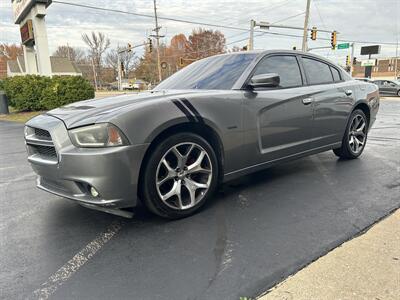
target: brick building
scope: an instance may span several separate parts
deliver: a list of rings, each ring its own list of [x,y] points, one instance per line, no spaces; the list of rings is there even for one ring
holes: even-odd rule
[[[372,75],[371,75],[373,79],[394,79],[395,77],[395,66],[396,58],[384,58],[380,59],[377,59],[377,65],[373,67],[372,68]],[[359,60],[355,66],[354,65],[352,76],[355,77],[364,77],[365,71],[365,67],[361,66],[361,62]],[[400,58],[397,58],[397,77],[400,77]]]
[[[7,60],[5,56],[1,56],[0,54],[0,80],[6,78],[7,76]]]

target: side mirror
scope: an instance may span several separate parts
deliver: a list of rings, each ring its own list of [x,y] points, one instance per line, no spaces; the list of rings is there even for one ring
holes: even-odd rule
[[[254,88],[263,87],[275,87],[279,86],[280,82],[280,78],[278,74],[274,73],[266,73],[268,74],[264,74],[254,75],[251,79],[249,85]]]

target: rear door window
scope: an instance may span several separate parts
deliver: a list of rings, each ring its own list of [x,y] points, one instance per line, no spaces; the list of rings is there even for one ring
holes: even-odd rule
[[[304,57],[302,59],[304,68],[305,70],[309,85],[310,84],[321,84],[332,83],[333,81],[333,76],[329,65],[320,61]]]
[[[334,81],[336,82],[341,81],[341,79],[340,72],[335,68],[331,66],[330,68],[333,76]]]

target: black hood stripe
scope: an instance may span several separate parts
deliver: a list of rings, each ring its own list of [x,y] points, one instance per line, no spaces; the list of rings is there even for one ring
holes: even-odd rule
[[[199,123],[204,123],[204,119],[203,118],[196,108],[190,103],[188,99],[184,98],[179,99],[184,103],[189,110],[195,115]]]
[[[183,112],[190,122],[196,122],[196,120],[195,118],[189,111],[179,100],[173,99],[172,102],[177,108]]]

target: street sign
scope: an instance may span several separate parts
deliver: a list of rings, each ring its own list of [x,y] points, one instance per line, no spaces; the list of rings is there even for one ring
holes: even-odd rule
[[[15,24],[19,24],[28,14],[32,8],[35,4],[44,4],[46,8],[50,5],[52,1],[50,0],[12,0],[12,4],[14,19]]]
[[[376,59],[369,59],[367,60],[362,60],[361,62],[361,66],[367,66],[365,67],[372,66],[376,66]]]
[[[360,54],[362,55],[366,55],[379,54],[380,52],[380,45],[375,45],[371,46],[365,46],[361,47],[361,51]]]
[[[348,49],[350,47],[350,43],[340,43],[342,44],[337,44],[337,49]]]

